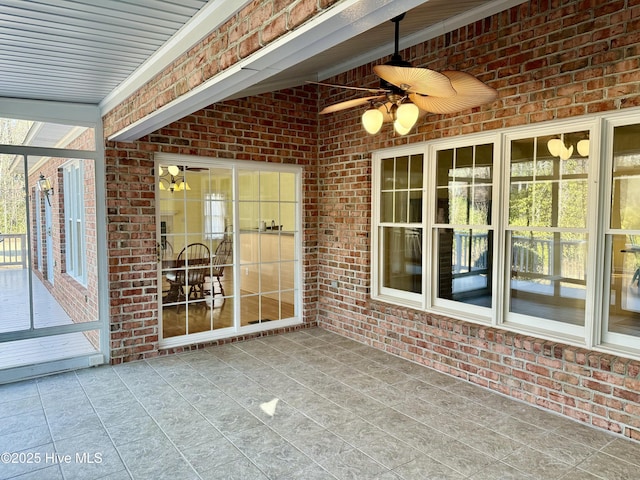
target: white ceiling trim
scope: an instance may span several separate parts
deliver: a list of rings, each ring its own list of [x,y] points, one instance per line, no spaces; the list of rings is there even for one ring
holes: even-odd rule
[[[193,90],[109,137],[113,141],[133,141],[212,103],[224,100],[260,81],[264,80],[301,61],[345,41],[354,36],[364,32],[402,13],[425,3],[424,0],[379,0],[375,2],[359,0],[344,0],[297,29],[288,33],[221,73],[210,79]]]
[[[198,43],[213,31],[217,30],[221,26],[252,0],[212,0],[187,22],[174,36],[152,55],[130,76],[101,101],[99,106],[103,116],[125,100],[167,67],[176,59]]]
[[[55,123],[94,127],[101,123],[101,117],[97,105],[25,99],[19,99],[0,97],[0,111],[3,117],[25,120],[30,120]]]

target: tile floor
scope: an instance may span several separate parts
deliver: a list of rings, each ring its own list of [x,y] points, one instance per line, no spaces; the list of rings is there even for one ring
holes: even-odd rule
[[[117,480],[264,479],[477,479],[635,479],[640,468],[640,445],[517,402],[317,328],[114,367],[101,367],[0,386],[0,452],[14,453],[0,457],[0,478],[41,479]]]

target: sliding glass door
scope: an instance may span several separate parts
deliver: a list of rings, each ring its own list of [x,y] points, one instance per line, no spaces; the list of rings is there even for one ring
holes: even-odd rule
[[[0,201],[0,303],[3,312],[0,316],[0,382],[14,380],[35,371],[44,373],[48,368],[36,366],[49,364],[52,370],[92,365],[104,362],[105,356],[101,348],[103,325],[99,320],[96,211],[88,205],[95,205],[95,161],[91,159],[73,159],[48,156],[43,164],[40,157],[0,154],[0,182],[5,193]],[[64,173],[70,169],[75,171],[73,179]],[[40,161],[37,169],[31,167]]]
[[[157,184],[157,225],[159,306],[163,347],[234,336],[241,332],[257,331],[300,322],[299,253],[299,168],[279,168],[253,162],[236,163],[178,156],[160,155],[156,158]]]

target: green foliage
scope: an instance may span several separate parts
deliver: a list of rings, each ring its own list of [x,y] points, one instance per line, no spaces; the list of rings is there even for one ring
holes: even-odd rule
[[[0,233],[23,233],[27,232],[26,211],[26,202],[24,186],[24,164],[22,158],[14,155],[0,154]],[[22,144],[32,123],[10,119],[0,118],[0,144],[17,145]]]

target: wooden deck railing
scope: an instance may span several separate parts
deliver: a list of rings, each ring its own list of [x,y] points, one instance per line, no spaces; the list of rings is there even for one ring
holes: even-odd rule
[[[23,268],[27,268],[27,261],[28,257],[27,252],[27,245],[26,234],[4,234],[0,233],[0,267],[7,266],[13,266],[18,265]]]

